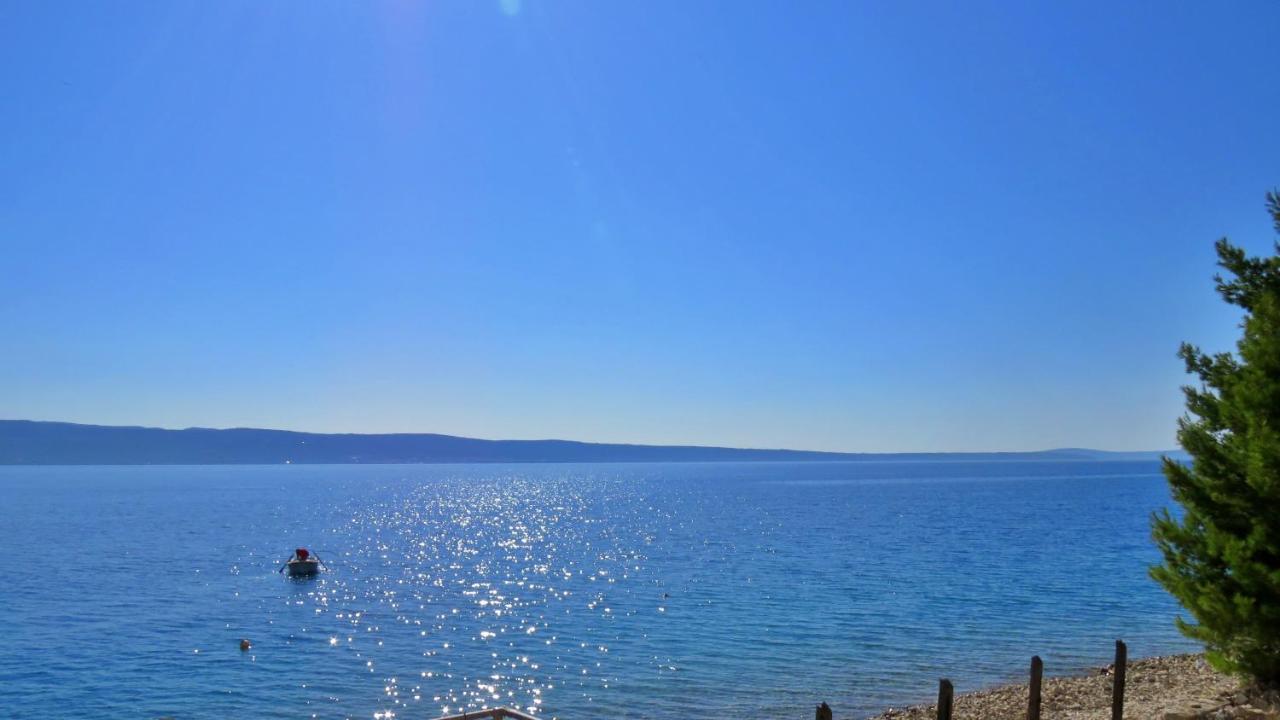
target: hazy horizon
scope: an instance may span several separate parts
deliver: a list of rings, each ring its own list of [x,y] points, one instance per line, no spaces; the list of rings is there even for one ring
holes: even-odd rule
[[[1214,240],[1225,235],[1255,254],[1272,248],[1262,195],[1280,182],[1280,92],[1273,76],[1280,4],[1254,1],[1222,6],[1088,3],[1056,6],[991,3],[609,4],[498,0],[471,2],[276,5],[253,3],[8,4],[0,28],[0,90],[9,102],[0,119],[0,326],[4,413],[19,418],[112,425],[298,428],[316,432],[429,432],[476,438],[560,438],[591,442],[885,452],[1170,448],[1183,407],[1180,341],[1229,351],[1240,319],[1214,295]]]
[[[695,443],[642,443],[621,439],[588,441],[570,437],[497,437],[465,436],[445,431],[391,431],[376,433],[353,431],[320,431],[283,427],[224,426],[194,425],[177,427],[140,424],[116,425],[22,418],[0,417],[0,422],[27,422],[78,425],[96,427],[178,431],[187,430],[240,430],[294,433],[316,435],[433,435],[498,442],[507,441],[532,442],[564,442],[609,445],[664,447],[702,447],[726,449],[814,452],[857,455],[928,454],[948,455],[957,454],[1030,454],[1059,451],[1080,451],[1129,454],[1182,453],[1182,449],[1175,446],[1164,448],[1136,448],[1108,449],[1079,446],[1064,446],[1019,450],[992,449],[962,450],[946,449],[895,451],[885,452],[854,449],[836,449],[780,446],[742,446],[706,445]]]

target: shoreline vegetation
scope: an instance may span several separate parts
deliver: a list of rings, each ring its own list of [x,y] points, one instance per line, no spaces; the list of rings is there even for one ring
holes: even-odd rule
[[[1127,663],[1124,717],[1136,720],[1204,720],[1233,719],[1280,720],[1280,707],[1275,698],[1260,699],[1246,692],[1238,679],[1212,669],[1200,653],[1151,657]],[[1086,674],[1045,677],[1042,688],[1041,717],[1047,720],[1111,720],[1113,667],[1094,668]],[[1020,720],[1027,717],[1028,683],[1006,685],[955,695],[953,709],[953,720]],[[936,704],[926,704],[885,710],[869,720],[936,720]]]

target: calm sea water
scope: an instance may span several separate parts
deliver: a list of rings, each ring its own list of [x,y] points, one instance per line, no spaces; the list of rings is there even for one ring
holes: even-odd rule
[[[0,717],[188,718],[424,718],[501,703],[568,720],[601,716],[672,719],[706,711],[722,715],[805,718],[825,699],[844,717],[931,698],[939,676],[951,677],[961,691],[1016,678],[1034,653],[1057,673],[1108,662],[1114,638],[1127,639],[1133,656],[1192,650],[1171,625],[1178,608],[1145,574],[1154,557],[1147,517],[1169,499],[1155,462],[871,463],[824,464],[530,465],[0,468]],[[275,571],[298,544],[317,549],[332,571],[313,580],[290,580]]]

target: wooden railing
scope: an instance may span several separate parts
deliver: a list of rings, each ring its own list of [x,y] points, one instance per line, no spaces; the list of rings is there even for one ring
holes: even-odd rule
[[[489,709],[479,710],[441,717],[434,720],[538,720],[538,718],[520,711],[503,706]]]

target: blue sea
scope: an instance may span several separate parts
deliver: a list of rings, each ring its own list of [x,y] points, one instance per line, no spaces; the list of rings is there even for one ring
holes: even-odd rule
[[[1149,539],[1149,514],[1170,500],[1154,462],[853,462],[838,463],[0,468],[0,718],[425,718],[501,704],[564,720],[604,716],[672,720],[696,714],[807,719],[823,700],[845,718],[934,697],[938,677],[950,677],[961,691],[1019,679],[1035,653],[1054,674],[1108,663],[1116,637],[1128,641],[1131,657],[1195,650],[1172,626],[1178,607],[1146,574],[1157,555]],[[316,550],[331,570],[313,580],[288,579],[276,571],[296,545]]]

